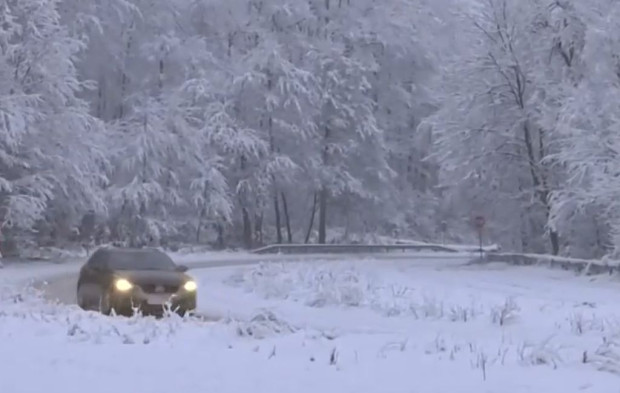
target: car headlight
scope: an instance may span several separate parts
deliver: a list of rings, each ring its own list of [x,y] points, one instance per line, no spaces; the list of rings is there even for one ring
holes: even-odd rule
[[[197,285],[195,281],[187,281],[184,285],[184,289],[187,291],[192,292],[196,290],[197,289]]]
[[[133,288],[133,284],[132,283],[125,279],[118,279],[115,283],[115,288],[120,291],[127,291],[132,289]]]

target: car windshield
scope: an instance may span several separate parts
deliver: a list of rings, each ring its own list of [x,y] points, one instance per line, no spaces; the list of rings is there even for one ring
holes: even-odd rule
[[[130,250],[111,251],[106,259],[108,267],[115,270],[157,270],[172,271],[176,269],[176,265],[169,256],[164,253],[156,251]]]

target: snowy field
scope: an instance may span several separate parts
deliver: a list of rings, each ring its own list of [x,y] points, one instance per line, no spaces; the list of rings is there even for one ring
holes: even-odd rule
[[[517,268],[504,265],[467,266],[465,260],[377,261],[368,259],[336,262],[315,260],[309,263],[267,263],[251,266],[222,267],[192,270],[200,285],[199,312],[219,320],[210,323],[198,318],[115,318],[84,312],[71,305],[49,304],[34,290],[19,290],[5,281],[0,292],[0,391],[10,393],[34,392],[99,393],[122,390],[153,393],[177,391],[202,392],[335,392],[409,393],[620,392],[620,283],[606,277],[575,277],[572,273],[535,268]]]

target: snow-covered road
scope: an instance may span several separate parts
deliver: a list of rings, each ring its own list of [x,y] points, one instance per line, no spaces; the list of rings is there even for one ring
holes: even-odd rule
[[[19,266],[6,268],[3,273],[13,279],[17,276],[19,281],[32,281],[35,287],[44,291],[45,296],[50,300],[60,302],[64,304],[76,304],[76,288],[78,272],[82,262],[77,261],[72,263],[53,265],[46,263],[37,263],[33,267]],[[281,261],[287,263],[304,261],[309,262],[317,260],[337,260],[357,258],[373,260],[377,257],[370,255],[284,255],[260,255],[245,253],[215,252],[207,254],[172,255],[176,262],[187,265],[192,269],[191,274],[197,269],[203,269],[232,266],[242,266]],[[438,260],[443,261],[456,261],[456,263],[465,263],[474,257],[467,253],[460,254],[429,252],[409,252],[392,255],[387,259],[393,260],[424,261],[434,263]]]
[[[3,288],[0,304],[0,392],[18,393],[39,391],[68,393],[88,391],[94,393],[116,390],[159,392],[180,391],[261,392],[452,393],[579,392],[620,393],[620,283],[608,277],[577,277],[569,272],[494,264],[469,266],[466,259],[364,259],[338,257],[342,260],[315,257],[310,263],[270,257],[271,263],[235,258],[210,258],[211,269],[197,269],[207,261],[196,261],[193,272],[200,285],[199,311],[220,318],[215,322],[175,318],[108,318],[78,309],[75,305],[52,304],[27,292]],[[53,280],[76,273],[67,270]]]

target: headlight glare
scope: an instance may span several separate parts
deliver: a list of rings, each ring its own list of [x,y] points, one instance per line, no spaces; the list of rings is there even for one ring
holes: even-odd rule
[[[125,279],[118,279],[115,283],[115,288],[120,291],[127,291],[132,289],[133,288],[133,284],[127,280]]]
[[[187,281],[184,285],[184,289],[187,291],[192,292],[196,290],[197,289],[197,285],[195,281]]]

